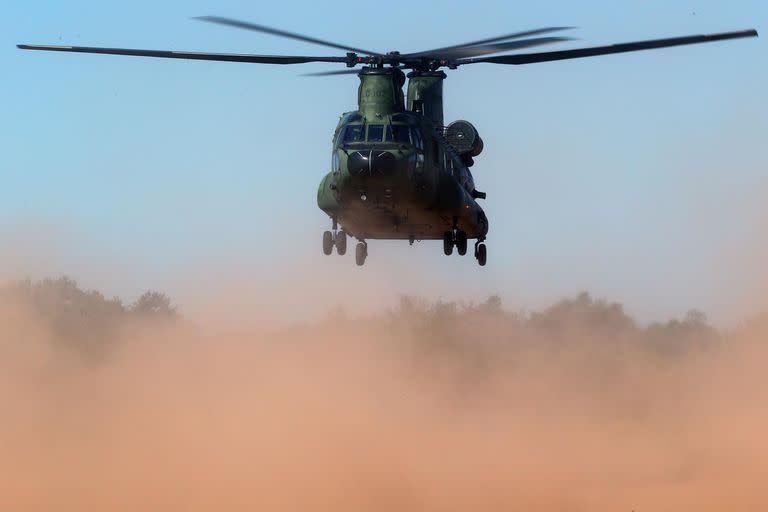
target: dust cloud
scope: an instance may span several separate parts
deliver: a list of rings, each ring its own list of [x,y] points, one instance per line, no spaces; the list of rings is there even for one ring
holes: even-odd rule
[[[0,509],[21,511],[118,510],[443,511],[476,510],[604,511],[757,510],[768,505],[764,474],[768,474],[768,396],[764,375],[768,319],[761,316],[729,331],[715,331],[699,313],[647,327],[637,325],[619,306],[581,295],[533,315],[505,311],[497,297],[480,304],[433,303],[406,297],[382,313],[352,318],[339,310],[322,320],[280,329],[241,328],[231,323],[204,326],[172,313],[157,316],[158,307],[126,307],[89,293],[52,304],[61,293],[31,294],[29,282],[25,293],[0,294]],[[47,282],[48,287],[76,290],[74,282]]]

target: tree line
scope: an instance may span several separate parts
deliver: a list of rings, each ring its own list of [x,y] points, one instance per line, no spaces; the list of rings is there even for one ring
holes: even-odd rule
[[[13,281],[0,286],[0,307],[20,307],[44,321],[44,327],[54,342],[90,355],[103,355],[113,340],[117,339],[124,329],[130,326],[151,323],[164,323],[176,320],[179,315],[170,298],[162,292],[148,290],[132,303],[126,303],[118,297],[108,298],[98,291],[84,290],[71,278],[62,277],[55,279]]]
[[[530,343],[571,343],[577,339],[616,344],[620,342],[641,344],[662,353],[677,354],[708,346],[721,340],[725,334],[711,325],[704,313],[693,309],[681,318],[642,326],[626,312],[621,304],[594,298],[587,292],[564,299],[541,311],[533,312],[506,311],[499,296],[494,295],[480,303],[464,303],[453,301],[432,301],[418,297],[402,296],[394,307],[368,318],[337,318],[339,312],[328,320],[325,331],[331,333],[335,329],[348,331],[351,324],[364,325],[363,331],[379,331],[418,342],[420,347],[431,347],[445,350],[451,347],[471,348]],[[0,287],[0,305],[19,304],[43,319],[55,342],[91,353],[102,354],[127,327],[165,324],[178,321],[181,317],[171,298],[158,291],[147,291],[134,301],[126,303],[118,297],[108,298],[98,291],[84,290],[72,278],[63,277],[55,279],[13,281]]]

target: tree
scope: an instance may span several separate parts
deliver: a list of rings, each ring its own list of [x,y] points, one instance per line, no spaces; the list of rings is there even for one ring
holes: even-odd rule
[[[162,318],[170,319],[176,317],[177,313],[176,309],[171,300],[167,295],[156,291],[146,291],[130,308],[130,312],[143,317]]]

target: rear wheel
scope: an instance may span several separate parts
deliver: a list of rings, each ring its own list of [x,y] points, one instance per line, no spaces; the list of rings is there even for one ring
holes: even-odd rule
[[[481,243],[477,247],[476,252],[476,256],[479,266],[486,266],[487,256],[487,252],[486,245]]]
[[[329,231],[325,231],[323,234],[323,253],[326,255],[330,255],[332,252],[334,243],[333,238],[333,234]]]
[[[444,254],[448,256],[452,254],[454,244],[452,234],[451,232],[445,232],[443,238],[444,250]]]
[[[347,237],[346,233],[342,230],[337,233],[335,242],[337,253],[340,255],[345,255],[347,248]]]
[[[464,256],[467,252],[467,233],[461,230],[457,232],[456,241],[456,245],[458,254]]]

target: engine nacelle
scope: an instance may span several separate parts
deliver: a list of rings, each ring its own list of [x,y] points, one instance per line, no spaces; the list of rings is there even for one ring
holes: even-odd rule
[[[482,152],[484,145],[482,140],[477,130],[469,121],[459,120],[453,122],[446,127],[445,132],[446,141],[461,155],[467,155],[471,157],[476,157]]]

